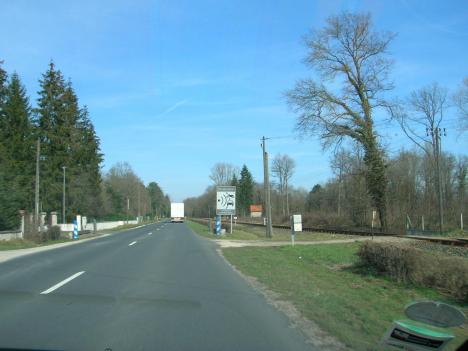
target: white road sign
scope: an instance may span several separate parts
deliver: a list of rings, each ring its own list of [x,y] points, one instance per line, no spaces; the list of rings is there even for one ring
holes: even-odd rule
[[[235,215],[236,203],[236,186],[217,186],[217,196],[216,211],[217,215]]]

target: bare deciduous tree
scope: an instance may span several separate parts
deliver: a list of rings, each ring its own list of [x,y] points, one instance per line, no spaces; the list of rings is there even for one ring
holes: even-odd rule
[[[389,109],[391,114],[399,123],[403,131],[408,137],[412,141],[425,152],[432,161],[432,166],[435,176],[435,181],[434,185],[438,196],[440,230],[442,233],[443,227],[443,181],[441,175],[441,144],[442,124],[445,112],[448,107],[447,90],[436,83],[432,84],[412,92],[409,98],[405,104],[395,104],[395,106],[389,105]]]
[[[461,131],[468,131],[468,77],[464,79],[462,86],[459,89],[455,94],[453,98],[455,104],[458,110],[459,114],[459,127]]]
[[[367,167],[366,178],[369,193],[378,211],[382,229],[386,229],[386,195],[387,179],[385,173],[384,153],[380,146],[374,126],[373,112],[374,108],[386,105],[382,95],[386,91],[394,88],[388,80],[388,75],[392,62],[386,55],[387,49],[394,35],[390,33],[380,33],[373,31],[370,15],[345,13],[341,15],[330,17],[324,29],[312,32],[306,39],[306,44],[310,51],[305,62],[320,74],[321,82],[311,79],[299,81],[294,89],[287,93],[289,103],[299,115],[296,128],[303,134],[320,135],[325,148],[345,138],[354,139],[363,147],[365,154],[364,160]],[[341,91],[326,83],[341,83]]]
[[[282,209],[283,215],[289,215],[289,198],[288,183],[294,172],[295,167],[295,163],[293,159],[287,155],[277,154],[273,160],[272,165],[272,172],[278,180],[279,190],[281,195],[282,203]]]
[[[214,183],[216,185],[229,185],[235,175],[238,179],[239,171],[238,167],[228,163],[216,163],[211,170],[210,178]]]
[[[445,112],[448,107],[447,90],[436,83],[432,84],[412,92],[406,101],[394,103],[388,107],[391,115],[400,125],[407,137],[431,157],[434,157],[437,153],[437,140],[435,131],[441,128]]]
[[[337,208],[337,212],[338,216],[341,216],[342,201],[343,193],[343,181],[344,175],[350,172],[350,162],[351,158],[350,152],[343,149],[344,148],[338,148],[334,154],[334,156],[331,160],[331,167],[338,179],[338,185]]]

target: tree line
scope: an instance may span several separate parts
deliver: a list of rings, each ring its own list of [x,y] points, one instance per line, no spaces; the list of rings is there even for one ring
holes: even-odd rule
[[[35,107],[31,105],[26,89],[17,73],[8,74],[2,67],[3,62],[0,60],[0,230],[17,228],[19,224],[19,210],[25,210],[30,213],[34,213],[35,203],[36,167],[37,156],[39,163],[39,212],[57,211],[61,222],[63,187],[65,177],[66,207],[66,221],[70,221],[74,215],[79,214],[95,217],[122,217],[128,213],[132,215],[167,214],[167,198],[156,183],[150,183],[146,188],[127,164],[124,172],[113,172],[117,169],[121,169],[123,165],[116,165],[103,177],[101,173],[103,158],[100,148],[100,142],[90,118],[87,106],[80,106],[78,97],[70,79],[66,79],[52,61],[39,80],[39,89]],[[119,177],[129,179],[129,174],[133,175],[133,184],[140,184],[136,187],[128,185],[124,191],[117,186]],[[131,210],[123,212],[122,208],[128,200],[123,197],[133,200]],[[139,194],[140,204],[139,212],[135,206],[134,191]]]
[[[142,216],[148,216],[152,218],[168,217],[170,214],[170,200],[169,195],[165,194],[157,182],[150,182],[146,187],[143,182],[135,173],[128,163],[124,162],[115,164],[105,175],[102,184],[102,193],[103,205],[101,215],[101,219],[114,220],[120,220]]]
[[[432,161],[429,155],[420,150],[414,148],[410,150],[400,150],[395,156],[386,158],[386,174],[388,179],[387,192],[388,225],[391,230],[402,232],[408,227],[429,230],[438,231],[438,194],[437,189],[434,185],[436,181]],[[315,185],[306,197],[305,211],[310,214],[309,222],[315,224],[362,227],[370,227],[372,220],[372,212],[375,208],[372,200],[369,196],[365,175],[365,164],[362,150],[355,144],[355,149],[340,149],[333,155],[331,163],[334,176],[325,183]],[[441,156],[442,170],[441,174],[442,190],[442,197],[444,212],[444,227],[448,230],[460,228],[460,214],[465,213],[468,206],[468,200],[466,183],[468,167],[468,157],[464,155],[455,155],[451,153],[445,152]]]
[[[373,213],[375,209],[373,201],[369,194],[365,175],[366,169],[363,149],[357,144],[351,144],[348,148],[340,147],[331,155],[330,164],[333,176],[324,182],[315,184],[309,190],[289,184],[286,191],[275,168],[280,159],[289,158],[288,163],[295,165],[294,160],[286,155],[276,155],[271,164],[271,198],[273,219],[276,224],[288,224],[290,214],[302,214],[305,226],[329,226],[364,228],[371,226]],[[431,156],[414,146],[411,150],[400,149],[395,155],[386,158],[386,175],[388,179],[388,193],[386,201],[388,226],[391,231],[403,232],[407,229],[422,229],[423,221],[425,230],[438,231],[438,222],[437,189],[434,185],[436,181]],[[202,195],[185,199],[186,215],[196,217],[214,216],[216,212],[216,185],[238,185],[237,216],[250,216],[249,208],[250,204],[264,204],[264,194],[263,183],[252,179],[248,197],[238,197],[242,193],[236,180],[238,176],[238,168],[228,163],[217,163],[212,169],[210,178],[213,182]],[[468,156],[443,152],[441,156],[441,174],[444,209],[444,223],[447,230],[460,228],[460,214],[466,214],[468,203],[467,175],[468,171]],[[289,205],[287,213],[285,206],[287,192]],[[378,225],[378,218],[374,218],[374,226]],[[288,177],[290,179],[294,172],[294,166]]]

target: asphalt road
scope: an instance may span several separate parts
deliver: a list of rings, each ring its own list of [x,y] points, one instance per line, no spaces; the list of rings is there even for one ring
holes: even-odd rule
[[[300,332],[291,327],[287,318],[271,306],[219,257],[212,242],[198,237],[184,224],[159,223],[62,248],[19,257],[0,264],[0,348],[59,350],[246,350],[312,350]]]

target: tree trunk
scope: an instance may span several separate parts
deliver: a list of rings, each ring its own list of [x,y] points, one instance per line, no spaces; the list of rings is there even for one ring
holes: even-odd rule
[[[386,175],[385,165],[384,161],[383,152],[379,147],[376,141],[375,135],[372,134],[366,141],[364,145],[365,153],[364,161],[367,167],[366,172],[366,177],[368,192],[372,199],[373,203],[379,214],[379,218],[381,223],[381,231],[387,231],[386,194],[386,190],[388,181]]]
[[[282,211],[283,217],[286,214],[285,205],[284,187],[282,184],[281,187],[280,195],[281,199]]]
[[[338,198],[337,211],[338,217],[341,217],[341,205],[342,187],[342,172],[340,168],[339,178],[338,189]]]

